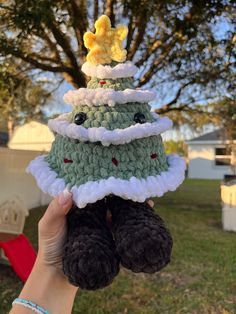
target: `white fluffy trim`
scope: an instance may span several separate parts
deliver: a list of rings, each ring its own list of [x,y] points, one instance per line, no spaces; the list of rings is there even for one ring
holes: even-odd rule
[[[88,62],[84,63],[81,69],[87,76],[94,77],[101,79],[106,79],[104,78],[111,79],[124,78],[128,77],[132,77],[137,73],[138,69],[131,61],[126,61],[128,62],[118,64],[114,67],[112,67],[108,65],[94,65]]]
[[[66,118],[66,114],[64,114],[55,119],[49,120],[48,125],[50,129],[58,134],[74,139],[78,139],[83,142],[86,141],[95,142],[100,141],[103,146],[109,146],[110,144],[117,145],[128,143],[135,139],[138,139],[160,134],[172,127],[172,122],[169,118],[165,117],[159,117],[156,113],[152,113],[156,121],[151,123],[136,124],[124,129],[120,129],[108,130],[103,127],[98,127],[84,128],[83,126],[68,122]]]
[[[147,102],[147,103],[155,99],[156,94],[153,92],[148,90],[130,89],[126,89],[122,91],[116,91],[112,89],[106,88],[89,89],[87,88],[81,88],[77,90],[71,90],[66,93],[63,98],[66,103],[73,105],[81,105],[94,106],[98,106],[106,104],[109,106],[113,106],[116,104],[125,104],[131,102],[138,102],[140,103]]]
[[[185,175],[185,161],[175,154],[167,156],[169,166],[168,170],[163,172],[159,175],[155,176],[150,176],[145,179],[137,179],[136,177],[132,177],[128,180],[118,179],[120,178],[111,177],[97,181],[90,181],[78,187],[74,185],[71,189],[74,201],[79,208],[84,208],[89,203],[93,203],[101,199],[110,194],[113,194],[121,197],[125,199],[130,199],[136,202],[144,202],[147,198],[159,196],[160,198],[166,191],[173,191],[183,182]],[[38,185],[44,193],[48,193],[53,196],[56,196],[66,188],[66,185],[63,179],[57,177],[56,172],[50,169],[49,164],[44,159],[45,155],[36,157],[29,165],[27,169],[27,172],[31,173],[36,179]]]

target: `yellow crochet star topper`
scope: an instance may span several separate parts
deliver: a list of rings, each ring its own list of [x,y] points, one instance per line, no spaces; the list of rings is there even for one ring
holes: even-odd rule
[[[85,48],[91,49],[87,56],[87,62],[94,64],[108,64],[112,62],[112,60],[119,62],[125,61],[127,52],[122,46],[122,42],[126,37],[128,33],[128,28],[124,25],[119,25],[115,28],[112,29],[110,19],[106,15],[102,15],[95,23],[95,27],[96,31],[95,34],[91,32],[86,32],[83,37],[84,41]]]

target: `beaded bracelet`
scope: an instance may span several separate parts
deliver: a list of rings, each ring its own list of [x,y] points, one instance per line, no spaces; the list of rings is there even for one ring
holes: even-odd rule
[[[36,304],[30,301],[24,299],[18,298],[16,298],[12,303],[12,305],[16,304],[21,305],[30,309],[35,312],[39,314],[50,314],[49,312]]]

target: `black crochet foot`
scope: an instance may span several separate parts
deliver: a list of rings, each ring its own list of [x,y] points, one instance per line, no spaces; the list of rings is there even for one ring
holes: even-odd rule
[[[154,213],[151,207],[146,203],[139,203],[123,199],[115,196],[108,199],[108,207],[112,214],[112,225],[117,251],[121,258],[121,264],[134,272],[140,272],[153,273],[160,270],[166,266],[170,261],[172,246],[172,238],[169,232],[166,228],[162,219],[158,215]]]
[[[74,206],[69,213],[67,218],[68,226],[68,231],[67,240],[64,246],[64,251],[62,261],[64,273],[72,284],[86,290],[94,290],[105,287],[111,283],[119,271],[119,258],[116,252],[112,235],[106,224],[106,207],[104,201],[99,201],[94,204],[87,205],[86,208],[80,209]]]

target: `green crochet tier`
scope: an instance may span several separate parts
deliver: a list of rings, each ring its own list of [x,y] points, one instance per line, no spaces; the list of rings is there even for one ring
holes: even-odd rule
[[[59,177],[64,179],[68,187],[79,186],[89,181],[98,181],[102,179],[107,179],[112,176],[116,178],[127,180],[134,176],[140,179],[159,174],[168,168],[161,137],[160,135],[141,139],[137,139],[129,143],[122,145],[112,145],[105,147],[99,142],[94,143],[88,142],[84,142],[64,137],[58,135],[54,141],[50,154],[45,158],[51,168],[57,173]],[[71,113],[68,117],[68,122],[73,123],[77,114],[82,112],[86,114],[86,119],[83,123],[83,127],[87,128],[98,127],[104,127],[108,130],[120,129],[124,129],[136,124],[134,118],[135,114],[140,113],[145,116],[145,122],[153,122],[154,119],[150,111],[150,106],[144,103],[133,102],[135,103],[121,104],[111,107],[106,105],[89,107],[85,105],[76,105]],[[111,88],[115,90],[121,90],[132,87],[132,83],[131,78],[111,80],[101,80],[94,78],[88,82],[88,88],[95,89],[100,87],[105,88]],[[101,85],[100,82],[107,83]]]
[[[68,121],[72,123],[74,121],[76,114],[82,112],[86,113],[87,119],[83,122],[83,127],[87,128],[96,127],[104,127],[109,130],[120,129],[124,129],[136,124],[134,120],[134,115],[139,112],[144,113],[146,122],[153,122],[154,119],[150,111],[150,107],[148,104],[130,103],[128,104],[122,104],[112,107],[104,105],[96,107],[90,107],[83,105],[79,105],[74,108],[72,113],[68,117]]]
[[[145,122],[153,122],[154,119],[150,111],[151,108],[149,104],[146,103],[130,102],[129,103],[116,105],[112,107],[105,105],[97,106],[75,105],[72,112],[68,117],[68,122],[73,122],[76,114],[82,112],[86,113],[87,119],[83,122],[83,127],[87,128],[96,127],[104,127],[109,130],[120,129],[124,129],[136,124],[134,120],[134,115],[137,113],[141,113],[145,115]],[[120,90],[124,90],[129,88],[134,89],[133,82],[132,78],[119,78],[115,80],[109,79],[102,80],[96,78],[92,78],[88,83],[88,88],[91,89],[103,88],[104,89],[111,88],[116,91]],[[114,67],[117,63],[113,63]]]
[[[79,186],[89,181],[98,181],[102,179],[107,179],[112,176],[118,178],[127,180],[134,176],[139,179],[157,175],[168,169],[167,163],[161,136],[154,136],[144,139],[135,140],[125,145],[112,145],[105,147],[100,143],[80,142],[76,140],[66,138],[61,136],[57,136],[51,150],[50,154],[45,158],[51,168],[57,173],[59,177],[64,179],[70,188],[75,185]]]
[[[116,80],[112,79],[104,79],[106,80],[96,78],[92,78],[88,83],[87,87],[90,89],[102,88],[111,88],[117,91],[120,90],[124,90],[127,88],[133,89],[134,87],[133,80],[130,78],[117,78]],[[105,84],[103,83],[106,82]]]
[[[88,142],[84,142],[60,136],[57,136],[53,145],[50,153],[46,159],[52,169],[57,173],[59,177],[64,179],[67,185],[71,187],[75,185],[79,186],[89,181],[98,181],[102,179],[107,179],[112,176],[118,178],[127,180],[134,176],[139,179],[157,175],[166,170],[168,167],[161,136],[159,135],[141,139],[137,139],[129,143],[122,145],[112,145],[105,147],[99,142],[94,143]],[[134,119],[136,113],[142,113],[145,117],[145,122],[153,122],[154,119],[150,111],[150,106],[146,103],[141,104],[136,103],[120,104],[111,107],[106,105],[92,107],[84,105],[76,105],[71,113],[68,117],[68,122],[73,123],[77,114],[82,112],[86,114],[86,119],[82,124],[84,128],[100,127],[104,127],[108,130],[120,129],[124,129],[137,124]],[[130,78],[112,80],[101,80],[94,78],[88,82],[88,88],[96,89],[102,86],[102,88],[111,88],[115,90],[122,90],[128,88],[133,87]]]

